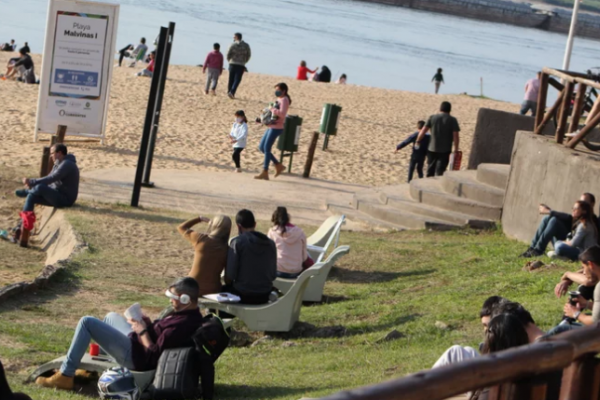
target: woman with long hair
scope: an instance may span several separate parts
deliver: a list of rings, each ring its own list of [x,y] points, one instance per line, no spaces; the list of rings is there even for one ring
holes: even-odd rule
[[[271,152],[272,147],[278,137],[282,134],[289,107],[292,102],[288,92],[288,86],[284,83],[280,83],[275,86],[275,91],[276,101],[274,105],[270,110],[272,114],[277,119],[269,127],[262,137],[259,145],[259,149],[264,155],[263,171],[259,175],[255,176],[255,179],[269,180],[269,175],[268,171],[270,162],[273,161],[276,170],[275,177],[279,176],[285,169],[285,168]]]
[[[222,215],[217,215],[211,219],[200,216],[187,221],[178,226],[179,233],[191,243],[195,251],[194,259],[192,267],[188,275],[196,280],[199,284],[201,296],[206,294],[217,293],[221,292],[221,273],[226,268],[228,249],[228,244],[232,223],[229,217]],[[208,227],[206,233],[198,233],[190,228],[202,222],[208,223]]]
[[[286,279],[295,279],[300,275],[303,270],[303,263],[308,259],[307,246],[307,239],[302,229],[292,224],[290,217],[285,207],[277,207],[272,216],[271,221],[273,225],[268,233],[268,237],[275,242],[277,250],[277,276]]]
[[[563,257],[571,260],[576,261],[579,255],[588,248],[598,244],[598,238],[599,238],[597,225],[594,221],[595,218],[592,207],[588,202],[582,201],[577,201],[574,205],[572,211],[572,223],[571,232],[565,241],[556,241],[554,244],[554,251],[549,252],[548,256],[552,258],[559,257]]]

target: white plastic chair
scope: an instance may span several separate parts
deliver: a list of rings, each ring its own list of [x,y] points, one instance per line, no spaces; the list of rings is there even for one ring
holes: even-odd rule
[[[346,217],[343,215],[339,217],[333,216],[328,218],[311,236],[307,238],[307,250],[312,259],[317,263],[321,261],[327,252],[333,241],[335,241],[334,248],[338,247],[339,239],[341,228],[345,221]]]
[[[324,288],[328,275],[338,259],[344,255],[348,254],[350,250],[350,246],[338,246],[324,262],[317,263],[302,273],[298,279],[310,271],[314,270],[318,270],[319,274],[311,278],[304,293],[303,301],[312,302],[321,302]],[[283,293],[287,293],[293,286],[296,280],[294,279],[289,279],[277,278],[272,284]]]
[[[205,307],[222,311],[233,315],[242,320],[249,330],[254,331],[287,332],[291,330],[293,326],[299,319],[303,296],[311,278],[319,274],[319,270],[308,271],[308,270],[296,280],[285,295],[275,301],[260,305],[251,305],[236,303],[221,303],[204,298],[198,300]]]

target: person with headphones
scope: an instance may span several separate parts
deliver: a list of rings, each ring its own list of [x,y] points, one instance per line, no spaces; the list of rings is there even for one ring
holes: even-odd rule
[[[73,389],[74,375],[81,373],[77,369],[92,339],[120,365],[134,371],[146,371],[156,369],[160,355],[166,349],[195,346],[192,337],[204,321],[198,307],[199,286],[195,279],[187,277],[176,280],[164,293],[169,299],[174,312],[164,318],[153,322],[144,314],[140,320],[127,319],[116,313],[109,313],[103,321],[89,316],[81,318],[77,327],[66,358],[59,371],[49,378],[40,377],[35,381],[39,386],[69,390]]]

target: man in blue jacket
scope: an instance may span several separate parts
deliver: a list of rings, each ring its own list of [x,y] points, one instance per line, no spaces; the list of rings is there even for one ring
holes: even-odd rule
[[[23,178],[23,184],[28,188],[18,190],[14,193],[19,197],[26,198],[23,211],[33,211],[36,204],[38,204],[60,208],[73,206],[78,196],[79,178],[79,170],[74,155],[68,153],[66,145],[60,143],[52,146],[50,152],[50,156],[54,163],[54,166],[50,174],[45,177],[37,179],[29,178]]]
[[[416,146],[416,140],[425,123],[424,121],[418,121],[417,126],[417,131],[409,136],[406,140],[397,145],[395,153],[412,143],[413,145],[408,174],[408,182],[412,181],[415,168],[416,168],[419,178],[423,178],[424,175],[423,170],[425,159],[427,154],[430,137],[431,136],[427,133],[424,137],[420,146]]]

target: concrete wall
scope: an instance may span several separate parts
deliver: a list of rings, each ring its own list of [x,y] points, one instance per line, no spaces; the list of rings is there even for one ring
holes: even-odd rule
[[[529,4],[503,0],[359,0],[368,2],[386,4],[458,16],[462,17],[508,24],[519,26],[553,31],[563,33],[568,33],[571,19],[571,11],[558,8],[550,8],[546,7],[541,11]],[[586,13],[580,13],[576,35],[597,39],[600,35],[600,16]]]
[[[543,203],[559,211],[570,212],[574,203],[583,192],[590,192],[600,197],[600,154],[579,150],[571,150],[557,144],[550,138],[533,134],[530,132],[518,131],[514,145],[509,178],[503,209],[502,226],[506,235],[529,243],[542,217],[538,214],[538,204]]]
[[[484,163],[510,164],[515,135],[518,130],[532,131],[534,124],[534,118],[529,116],[484,108],[480,108],[478,115],[472,145],[468,165],[468,169],[476,169],[479,164]],[[554,135],[554,128],[552,122],[545,127],[544,135]]]

